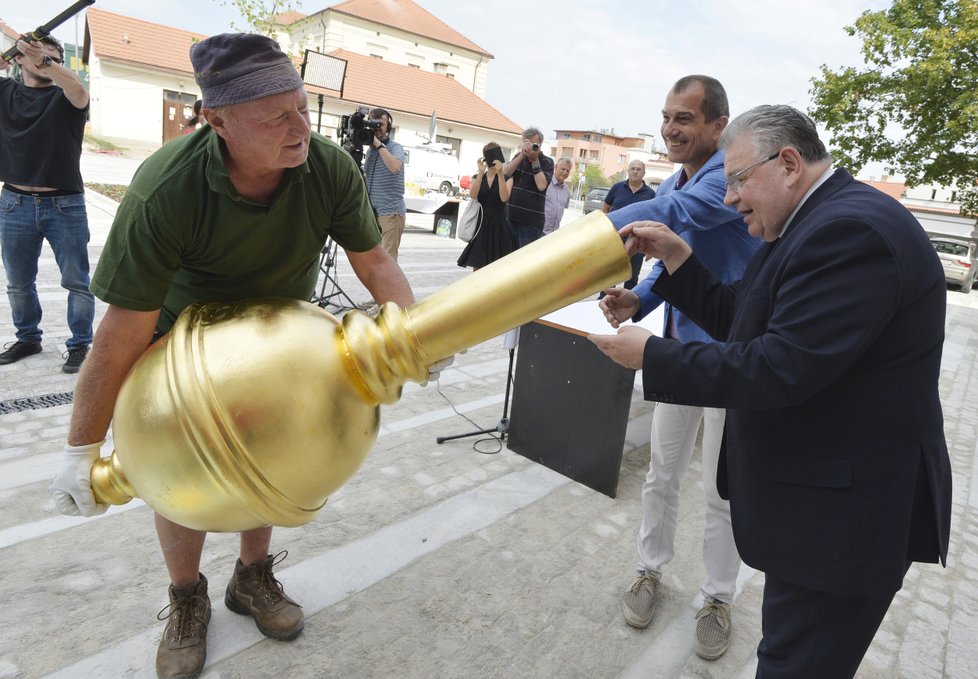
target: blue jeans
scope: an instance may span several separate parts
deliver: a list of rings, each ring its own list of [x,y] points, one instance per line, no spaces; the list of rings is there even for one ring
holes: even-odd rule
[[[542,237],[543,233],[542,226],[534,226],[514,221],[510,221],[510,227],[514,242],[518,249]]]
[[[61,273],[61,286],[68,291],[67,323],[72,335],[66,342],[67,349],[91,345],[94,314],[94,296],[89,292],[88,225],[84,194],[50,197],[33,197],[12,192],[5,188],[0,193],[0,247],[7,280],[7,292],[18,341],[41,342],[40,324],[42,312],[36,286],[36,279],[43,240],[48,240]]]

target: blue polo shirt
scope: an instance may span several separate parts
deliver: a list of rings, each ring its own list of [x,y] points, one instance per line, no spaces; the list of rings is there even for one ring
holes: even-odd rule
[[[628,185],[628,181],[624,180],[613,185],[604,199],[605,204],[610,205],[610,212],[634,203],[648,200],[655,198],[656,194],[654,190],[643,182],[642,188],[634,193]]]
[[[668,178],[660,187],[657,198],[636,203],[608,214],[610,220],[618,230],[632,222],[646,220],[658,221],[667,225],[687,242],[702,263],[721,281],[728,284],[740,279],[748,261],[763,241],[748,234],[747,227],[736,210],[723,204],[726,188],[726,179],[723,172],[724,154],[718,150],[698,172],[677,188],[677,182],[683,170]],[[633,290],[640,298],[641,308],[636,317],[638,321],[665,301],[650,289],[664,268],[661,262],[657,260],[648,276],[637,284]],[[673,315],[679,340],[685,342],[693,341],[714,342],[712,338],[677,309],[666,303],[664,318],[667,327]]]

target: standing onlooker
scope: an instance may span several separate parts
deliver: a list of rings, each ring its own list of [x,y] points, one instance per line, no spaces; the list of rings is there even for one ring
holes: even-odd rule
[[[365,175],[369,197],[377,218],[381,231],[382,247],[393,259],[397,259],[399,246],[406,222],[406,208],[404,199],[405,181],[404,163],[405,153],[402,146],[390,138],[390,132],[393,122],[392,117],[385,109],[375,108],[369,112],[368,118],[381,124],[374,130],[374,138],[365,158]]]
[[[647,170],[645,164],[642,160],[635,159],[630,162],[627,169],[627,179],[613,185],[606,196],[602,205],[602,212],[607,213],[633,203],[648,200],[655,197],[655,191],[643,181]],[[638,282],[638,278],[644,261],[644,255],[640,253],[631,257],[632,275],[622,286],[626,289],[633,289]]]
[[[702,481],[707,506],[702,550],[706,576],[702,589],[705,601],[698,614],[693,649],[703,659],[717,659],[728,647],[731,628],[730,606],[735,592],[740,559],[732,535],[729,504],[719,494],[716,479],[725,415],[724,410],[659,401],[654,409],[650,447],[650,466],[642,492],[643,518],[637,539],[638,573],[621,599],[626,623],[644,629],[653,617],[662,570],[673,559],[681,479],[689,463],[702,421]],[[729,112],[726,91],[716,79],[698,74],[679,79],[668,94],[662,112],[661,132],[671,161],[683,167],[663,183],[656,197],[611,212],[608,216],[617,229],[637,220],[655,220],[671,224],[713,274],[726,283],[739,279],[748,260],[760,245],[737,212],[723,204],[726,183],[723,172],[723,152],[718,150],[718,140],[728,121]],[[640,319],[664,302],[651,288],[664,269],[658,261],[648,276],[632,290],[612,288],[599,304],[614,327],[631,318]],[[715,340],[680,311],[666,304],[663,336],[679,343],[693,342],[700,346]]]
[[[0,80],[0,178],[4,183],[0,196],[0,247],[8,283],[7,290],[17,337],[0,355],[0,364],[9,364],[41,351],[41,307],[36,287],[38,263],[44,239],[50,244],[61,273],[61,286],[68,291],[67,323],[71,334],[66,343],[67,352],[63,372],[77,373],[92,341],[94,298],[89,291],[88,225],[80,160],[89,94],[76,74],[63,66],[64,54],[61,44],[50,35],[39,42],[17,41],[20,54],[15,57],[23,76],[23,84],[7,78]],[[0,59],[4,71],[10,65]]]
[[[567,180],[573,168],[573,162],[570,158],[562,157],[555,164],[553,178],[546,194],[545,207],[545,220],[543,230],[544,235],[559,229],[565,209],[568,207],[570,199],[570,189]]]
[[[491,151],[500,147],[494,142],[490,142],[483,148],[483,157],[478,158],[478,172],[472,180],[470,187],[470,200],[476,200],[480,203],[482,211],[481,225],[477,233],[463,250],[457,262],[459,266],[479,269],[512,252],[515,247],[505,212],[505,205],[510,197],[512,182],[503,176],[503,162],[497,159],[487,166],[486,157]]]
[[[543,234],[545,215],[545,195],[552,180],[554,169],[553,161],[542,152],[541,146],[543,139],[542,133],[537,128],[528,128],[522,132],[523,144],[505,167],[505,177],[514,181],[507,214],[517,248],[521,247],[540,238]]]
[[[192,109],[193,115],[187,119],[181,134],[191,134],[204,124],[201,114],[201,107],[202,101],[199,99],[194,102]]]

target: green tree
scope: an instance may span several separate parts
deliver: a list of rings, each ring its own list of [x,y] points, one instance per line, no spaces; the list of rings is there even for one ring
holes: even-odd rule
[[[861,39],[865,68],[846,67],[834,72],[823,64],[820,77],[812,80],[813,107],[808,111],[814,119],[823,123],[832,135],[832,151],[838,161],[856,170],[872,160],[886,164],[890,170],[904,175],[911,186],[924,183],[955,184],[967,195],[978,182],[978,19],[978,0],[895,0],[889,10],[864,12],[846,32]]]
[[[589,164],[585,166],[585,171],[583,180],[584,188],[584,193],[595,187],[609,187],[615,182],[603,175],[599,166],[595,164]],[[581,195],[580,183],[578,179],[577,170],[575,172],[573,186],[575,195]]]
[[[246,23],[243,27],[235,23],[231,24],[232,29],[242,32],[248,32],[260,34],[272,37],[276,26],[275,17],[284,12],[297,10],[302,0],[217,0],[223,6],[230,7],[237,10]]]

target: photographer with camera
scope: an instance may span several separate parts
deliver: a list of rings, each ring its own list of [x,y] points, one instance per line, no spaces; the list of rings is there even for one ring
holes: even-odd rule
[[[391,139],[389,135],[393,117],[383,108],[375,108],[369,112],[369,120],[378,124],[373,131],[371,147],[367,152],[364,171],[369,198],[376,214],[381,233],[381,246],[396,261],[399,245],[405,227],[406,211],[404,196],[405,183],[404,162],[405,154],[402,146]]]
[[[545,220],[545,196],[554,174],[554,165],[553,160],[543,154],[541,147],[543,139],[542,133],[537,128],[528,128],[522,132],[523,143],[520,149],[504,168],[505,179],[513,179],[513,187],[508,206],[508,217],[514,240],[518,249],[542,237]]]
[[[77,374],[93,339],[94,297],[89,290],[88,225],[80,163],[83,133],[89,104],[89,94],[75,72],[63,66],[64,52],[60,43],[49,35],[37,41],[18,40],[12,60],[20,66],[23,82],[0,78],[0,181],[4,182],[0,197],[0,245],[16,339],[0,355],[0,365],[15,362],[42,351],[41,306],[35,283],[43,241],[48,240],[61,273],[61,285],[68,292],[67,321],[70,333],[66,343],[66,359],[62,371]],[[0,72],[8,69],[9,63],[0,58]]]

